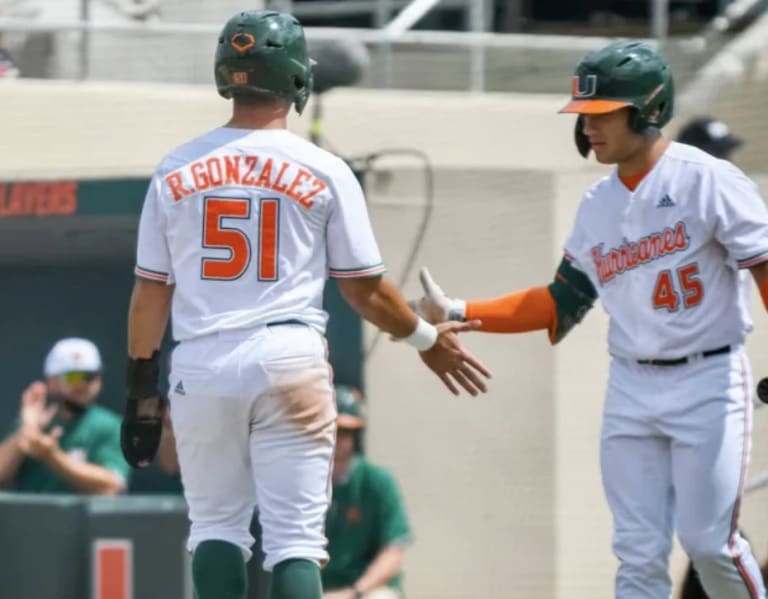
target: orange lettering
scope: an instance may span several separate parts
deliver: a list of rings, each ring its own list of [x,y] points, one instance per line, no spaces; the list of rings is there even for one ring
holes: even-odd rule
[[[273,185],[273,189],[278,192],[283,193],[287,192],[287,185],[281,182],[282,177],[291,164],[287,162],[283,162]]]
[[[57,182],[47,185],[47,193],[45,194],[47,197],[47,205],[49,210],[48,214],[62,214],[61,209],[62,197],[61,190],[64,183],[62,182]]]
[[[327,185],[321,179],[314,178],[312,182],[312,190],[307,194],[301,197],[299,200],[300,203],[307,208],[311,208],[314,203],[311,199],[327,188]]]
[[[242,185],[255,185],[256,183],[253,174],[255,168],[258,162],[258,156],[245,156],[244,159],[248,169],[242,181]]]
[[[165,179],[173,194],[174,201],[178,202],[186,196],[191,194],[192,192],[186,189],[183,184],[183,179],[181,173],[177,171],[170,174]]]
[[[49,215],[55,213],[55,206],[53,202],[55,195],[54,189],[56,184],[54,183],[50,183],[46,184],[38,184],[33,186],[34,190],[31,202],[32,204],[30,212],[40,215]]]
[[[207,160],[206,164],[208,171],[208,176],[211,186],[218,187],[223,184],[223,176],[220,161],[218,157],[212,157]]]
[[[235,184],[240,184],[240,174],[239,170],[240,160],[240,155],[235,155],[233,156],[227,155],[225,157],[224,155],[226,184],[228,185]]]
[[[49,195],[50,193],[49,202],[52,213],[61,215],[64,214],[63,207],[64,209],[64,191],[66,183],[64,182],[58,182],[49,187]]]
[[[24,213],[23,195],[24,193],[24,183],[18,183],[15,185],[8,185],[8,194],[6,195],[5,210],[2,212],[7,216],[14,216]]]
[[[298,172],[290,186],[287,190],[286,193],[289,197],[297,201],[301,201],[301,196],[298,189],[312,177],[311,173],[303,168],[299,168]]]
[[[37,213],[36,205],[37,205],[40,194],[40,184],[29,183],[20,185],[19,204],[16,214],[33,214]]]
[[[210,181],[205,171],[205,167],[203,163],[198,161],[193,163],[190,168],[194,186],[198,190],[203,190],[208,189],[211,185]]]
[[[66,215],[75,213],[77,208],[77,183],[73,181],[56,182],[5,184],[0,184],[0,217],[7,216],[32,215],[43,216],[58,214]]]
[[[256,183],[257,186],[267,188],[271,188],[271,181],[270,181],[272,166],[272,159],[268,158],[262,170]]]

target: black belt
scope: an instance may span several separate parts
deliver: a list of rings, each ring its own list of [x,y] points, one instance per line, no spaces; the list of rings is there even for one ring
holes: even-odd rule
[[[288,320],[268,322],[266,326],[271,327],[273,326],[292,325],[308,326],[307,324],[299,320],[295,319],[288,319]]]
[[[732,349],[730,345],[726,345],[715,349],[708,350],[685,357],[674,359],[645,359],[637,360],[637,364],[660,366],[675,366],[689,363],[701,358],[705,358],[717,355],[729,353]]]

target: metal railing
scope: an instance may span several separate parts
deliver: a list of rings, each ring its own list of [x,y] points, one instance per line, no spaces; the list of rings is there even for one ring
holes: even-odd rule
[[[393,34],[384,29],[318,28],[307,27],[309,42],[348,39],[364,43],[371,55],[370,69],[360,85],[384,88],[541,92],[563,91],[579,56],[609,41],[605,38],[577,36],[510,34],[479,32],[411,31]],[[53,47],[53,65],[45,76],[58,78],[157,81],[187,83],[209,82],[212,58],[211,42],[220,30],[220,23],[176,23],[160,21],[109,23],[79,20],[47,20],[0,17],[0,29],[9,38],[16,34],[17,39],[34,34],[47,37]],[[703,54],[688,40],[669,40],[664,47],[677,70],[682,74],[700,66]]]
[[[499,34],[487,32],[489,7],[492,3],[485,0],[427,0],[348,0],[339,1],[290,3],[297,12],[316,10],[341,11],[344,3],[349,10],[379,11],[391,15],[393,7],[404,9],[381,28],[369,29],[307,27],[309,42],[349,39],[366,45],[370,55],[370,67],[359,85],[381,88],[488,91],[567,92],[565,83],[579,56],[607,42],[606,38],[559,35]],[[60,78],[197,83],[210,82],[212,54],[211,43],[220,29],[221,23],[170,22],[158,19],[142,21],[127,19],[109,22],[92,18],[66,20],[0,16],[0,31],[23,49],[25,41],[33,36],[44,39],[49,55],[39,59],[48,63],[27,70],[27,75]],[[703,77],[698,72],[724,44],[722,18],[718,27],[714,25],[699,36],[646,41],[660,46],[672,65],[680,90],[690,79]],[[416,31],[410,29],[419,18],[437,6],[462,6],[468,7],[472,32]],[[732,4],[731,21],[762,4],[768,4],[768,0],[740,0]],[[86,7],[96,0],[71,0],[73,7]],[[122,4],[124,0],[98,0],[102,3]],[[138,5],[151,6],[157,0],[145,0]]]

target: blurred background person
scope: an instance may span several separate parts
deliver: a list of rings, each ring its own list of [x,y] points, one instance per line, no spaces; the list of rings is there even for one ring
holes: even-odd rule
[[[389,471],[368,461],[362,454],[362,435],[366,424],[362,396],[359,390],[338,384],[335,388],[338,412],[337,437],[332,476],[333,489],[332,500],[326,519],[326,532],[330,561],[322,571],[324,599],[397,599],[402,597],[401,576],[404,553],[412,538],[404,505],[393,476]]]
[[[694,146],[718,158],[730,160],[733,152],[743,144],[743,140],[733,135],[725,123],[710,116],[692,118],[682,127],[678,135],[677,142]]]
[[[95,403],[101,390],[102,361],[97,347],[87,339],[67,338],[56,343],[46,357],[44,367],[46,382],[32,382],[22,394],[18,421],[0,446],[0,483],[3,487],[21,492],[40,493],[75,493],[105,495],[115,495],[125,490],[130,470],[122,455],[120,447],[120,417],[115,413]]]
[[[4,45],[3,40],[2,33],[0,33],[0,79],[7,79],[19,77],[19,70],[11,54]]]

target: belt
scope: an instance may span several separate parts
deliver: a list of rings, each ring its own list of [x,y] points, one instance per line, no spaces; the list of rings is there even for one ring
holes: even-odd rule
[[[705,358],[717,355],[729,353],[732,349],[730,345],[726,345],[715,349],[708,350],[680,358],[672,359],[645,359],[637,360],[637,364],[659,366],[676,366],[686,364],[697,360],[701,358]]]
[[[295,319],[287,319],[289,320],[276,321],[270,322],[265,325],[269,327],[288,325],[310,326],[305,323],[299,320]]]

